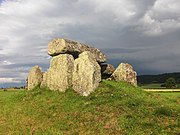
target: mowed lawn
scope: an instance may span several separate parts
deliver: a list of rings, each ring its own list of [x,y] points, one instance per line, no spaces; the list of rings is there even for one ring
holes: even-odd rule
[[[158,83],[154,83],[152,84],[145,84],[140,86],[144,89],[162,89],[161,86],[162,85]]]
[[[158,83],[153,83],[151,84],[147,84],[139,85],[144,89],[164,89],[164,90],[168,88],[162,87],[160,86],[164,84]],[[177,84],[177,88],[174,89],[179,89],[180,91],[180,84]]]
[[[128,84],[123,82],[103,81],[97,90],[88,97],[84,97],[80,96],[71,89],[68,90],[64,93],[37,88],[31,91],[24,91],[20,90],[14,91],[0,91],[0,135],[51,135],[79,135],[92,135],[96,134],[105,135],[160,135],[179,135],[180,131],[180,114],[179,93],[158,93],[146,92],[142,89],[133,87]]]

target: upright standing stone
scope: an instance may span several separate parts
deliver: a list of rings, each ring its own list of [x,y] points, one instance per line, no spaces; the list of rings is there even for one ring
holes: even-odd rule
[[[79,55],[79,58],[76,59],[74,63],[73,80],[73,89],[78,93],[83,96],[87,96],[92,92],[98,87],[99,83],[101,80],[101,69],[99,65],[96,61],[95,57],[93,56],[91,52],[86,51]]]
[[[50,62],[50,67],[48,71],[44,73],[43,77],[43,81],[41,85],[41,87],[47,87],[51,89],[52,90],[57,90],[63,92],[68,88],[72,86],[72,76],[74,65],[74,59],[72,55],[66,54],[60,54],[60,55],[53,57]]]
[[[85,51],[90,51],[94,56],[97,62],[101,63],[106,61],[106,57],[101,51],[96,48],[92,47],[90,47],[87,45],[77,42],[65,39],[53,39],[48,45],[48,54],[51,56],[56,56],[60,54],[70,54],[74,56],[74,58],[77,58],[79,54]]]
[[[136,86],[137,86],[137,74],[133,69],[133,68],[130,64],[126,63],[121,63],[118,67],[114,72],[111,77],[115,80],[118,81],[123,81],[128,82],[133,85]]]
[[[26,84],[27,82],[27,89],[30,90],[37,86],[38,85],[40,85],[42,81],[43,75],[43,74],[40,69],[39,66],[33,66],[35,67],[31,68],[28,74],[27,80]]]

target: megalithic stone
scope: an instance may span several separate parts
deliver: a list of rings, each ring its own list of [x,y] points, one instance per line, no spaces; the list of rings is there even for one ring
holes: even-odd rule
[[[72,77],[74,66],[74,59],[72,55],[66,54],[62,54],[52,58],[50,62],[50,67],[47,72],[45,72],[43,76],[43,80],[41,84],[41,87],[47,87],[52,90],[57,90],[63,92],[65,92],[68,88],[72,87]]]
[[[101,63],[103,64],[100,64],[101,68],[102,79],[109,79],[111,75],[112,75],[115,70],[115,67],[114,69],[113,65],[105,63]]]
[[[43,78],[43,74],[40,69],[39,66],[35,66],[31,68],[28,74],[27,81],[26,79],[27,85],[27,89],[30,90],[36,87],[36,86],[41,84]]]
[[[66,39],[62,39],[58,38],[59,39],[53,39],[48,45],[48,54],[51,56],[56,56],[60,54],[69,54],[73,55],[75,59],[78,58],[78,55],[83,52],[86,51],[87,51],[91,52],[94,56],[97,62],[102,63],[106,61],[106,57],[105,54],[102,53],[99,49],[92,47],[89,46],[85,44],[70,40]]]
[[[96,61],[92,54],[90,52],[86,51],[82,53],[81,53],[78,58],[74,61],[73,80],[73,89],[78,93],[83,96],[87,96],[91,93],[99,86],[99,82],[101,81],[101,70],[99,65]]]
[[[126,63],[121,63],[114,72],[111,77],[112,78],[116,81],[124,81],[129,83],[135,86],[137,86],[137,74],[133,69],[133,68],[130,64]]]

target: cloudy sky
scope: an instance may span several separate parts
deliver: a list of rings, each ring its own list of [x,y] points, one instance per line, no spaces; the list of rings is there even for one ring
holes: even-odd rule
[[[47,54],[46,50],[48,42],[53,38],[66,38],[75,40],[89,44],[102,50],[108,57],[108,62],[116,66],[122,62],[127,62],[133,65],[138,74],[155,74],[167,72],[180,72],[180,0],[0,0],[0,87],[14,85],[18,85],[23,83],[27,75],[28,70],[33,66],[39,64],[44,71],[48,68],[50,58]]]

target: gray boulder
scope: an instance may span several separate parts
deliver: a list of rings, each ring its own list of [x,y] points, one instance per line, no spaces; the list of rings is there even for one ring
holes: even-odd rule
[[[92,92],[99,86],[99,82],[101,81],[101,69],[94,56],[91,52],[86,51],[79,55],[79,57],[74,62],[73,80],[73,89],[78,93],[83,96],[87,96]]]
[[[31,68],[28,74],[28,76],[26,81],[27,85],[26,83],[27,87],[25,87],[29,90],[30,90],[36,87],[36,86],[41,84],[43,76],[43,74],[40,69],[39,66],[33,66],[35,67]]]
[[[115,70],[115,67],[114,69],[113,65],[105,63],[101,63],[103,64],[100,64],[101,68],[102,79],[106,79],[110,78],[111,74],[112,75]]]
[[[47,87],[51,89],[52,90],[57,90],[63,92],[68,88],[72,86],[72,76],[74,65],[74,59],[72,55],[66,54],[62,54],[57,56],[56,56],[51,59],[50,63],[50,67],[47,72],[45,72],[43,76],[43,80],[41,86],[42,87]]]
[[[94,56],[97,62],[101,63],[106,61],[106,57],[101,51],[96,48],[92,47],[89,47],[89,46],[82,43],[77,42],[66,39],[61,39],[57,38],[59,39],[53,39],[48,45],[48,54],[51,56],[56,56],[60,54],[70,54],[74,56],[74,58],[77,58],[79,54],[85,51],[90,51]]]
[[[124,81],[129,83],[135,86],[137,86],[137,74],[133,69],[133,68],[130,64],[126,63],[121,63],[118,67],[114,72],[111,77],[115,80],[118,81]]]

